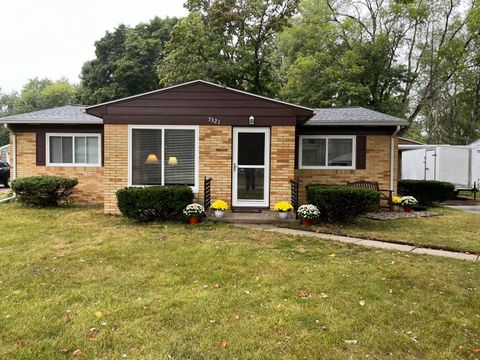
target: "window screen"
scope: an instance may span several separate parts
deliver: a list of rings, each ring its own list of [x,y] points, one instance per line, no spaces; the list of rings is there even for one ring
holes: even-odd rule
[[[132,185],[162,185],[162,166],[161,162],[162,156],[162,130],[146,129],[132,129]]]
[[[170,129],[166,129],[164,139],[165,143],[164,150],[164,167],[165,175],[164,179],[165,185],[174,184],[184,184],[194,186],[195,180],[195,131],[190,129],[184,130]]]
[[[306,137],[302,138],[301,145],[301,166],[308,167],[353,167],[354,149],[354,138],[350,137],[343,138],[331,137],[326,136],[324,137],[314,137],[310,138]]]
[[[73,135],[71,136],[49,136],[49,164],[74,164],[78,165],[89,164],[98,164],[100,159],[99,148],[99,136],[82,136]]]

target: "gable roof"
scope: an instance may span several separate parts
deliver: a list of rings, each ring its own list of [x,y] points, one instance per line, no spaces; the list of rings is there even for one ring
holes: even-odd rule
[[[140,97],[143,97],[173,90],[177,88],[201,84],[207,85],[221,89],[223,89],[237,93],[280,104],[300,109],[309,111],[313,111],[313,109],[279,100],[270,98],[236,89],[225,86],[207,81],[199,79],[155,90],[131,96],[98,104],[86,107],[86,111],[93,114],[95,113],[88,111],[90,110],[104,106],[123,102],[136,99]]]
[[[331,107],[329,108],[318,108],[314,109],[314,116],[302,125],[307,126],[323,126],[327,125],[334,126],[356,126],[384,126],[407,125],[409,121],[372,110],[361,107],[349,107],[341,108]]]
[[[85,112],[85,106],[79,105],[65,105],[67,106],[58,107],[25,113],[12,115],[4,117],[0,117],[0,123],[24,123],[55,124],[103,124],[102,120]]]
[[[402,137],[399,137],[398,139],[399,145],[423,145],[425,144],[414,140]]]

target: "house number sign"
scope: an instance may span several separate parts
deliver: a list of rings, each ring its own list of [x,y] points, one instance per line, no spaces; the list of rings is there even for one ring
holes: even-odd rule
[[[219,125],[221,124],[221,120],[217,118],[209,116],[208,118],[208,122],[215,125]]]

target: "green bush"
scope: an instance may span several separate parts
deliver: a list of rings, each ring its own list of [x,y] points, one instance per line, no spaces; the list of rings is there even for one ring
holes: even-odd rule
[[[412,196],[416,198],[420,205],[426,206],[430,206],[434,203],[437,203],[445,201],[453,197],[455,188],[453,184],[448,182],[427,180],[400,180],[398,183],[398,194],[405,196]]]
[[[356,188],[343,185],[330,186],[314,185],[307,185],[306,188],[308,202],[317,206],[320,211],[320,219],[331,222],[351,220],[356,217],[365,213],[378,210],[380,206],[380,195],[377,191],[369,189]]]
[[[126,188],[118,190],[116,194],[117,198],[118,207],[124,216],[141,221],[162,220],[175,218],[180,216],[183,210],[188,204],[192,203],[194,195],[190,187],[183,185],[175,185],[173,186],[153,186],[141,188]]]
[[[78,184],[78,180],[75,178],[69,178],[50,176],[33,176],[17,179],[12,181],[12,190],[17,194],[17,198],[21,203],[29,205],[46,207],[49,206],[58,206],[66,201],[73,191],[74,187]]]

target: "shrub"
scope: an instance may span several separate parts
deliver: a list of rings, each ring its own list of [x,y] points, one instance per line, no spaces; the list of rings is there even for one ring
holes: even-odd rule
[[[46,207],[49,206],[58,206],[66,201],[73,191],[74,187],[78,184],[78,180],[75,178],[69,178],[50,176],[34,176],[17,179],[12,181],[12,189],[17,195],[17,199],[22,203],[29,205]]]
[[[398,183],[398,193],[405,196],[412,196],[416,198],[420,205],[426,206],[430,206],[434,203],[443,202],[453,197],[455,189],[454,185],[448,182],[427,180],[400,180]]]
[[[116,194],[118,207],[124,216],[141,221],[162,220],[175,218],[181,215],[183,209],[193,201],[194,195],[190,187],[183,185],[174,185],[172,186],[153,186],[141,188],[126,188],[118,190]]]
[[[342,185],[332,186],[310,185],[306,187],[308,202],[315,205],[320,211],[320,219],[325,220],[330,222],[350,220],[362,214],[372,211],[378,211],[380,204],[380,195],[376,190],[357,188]]]

